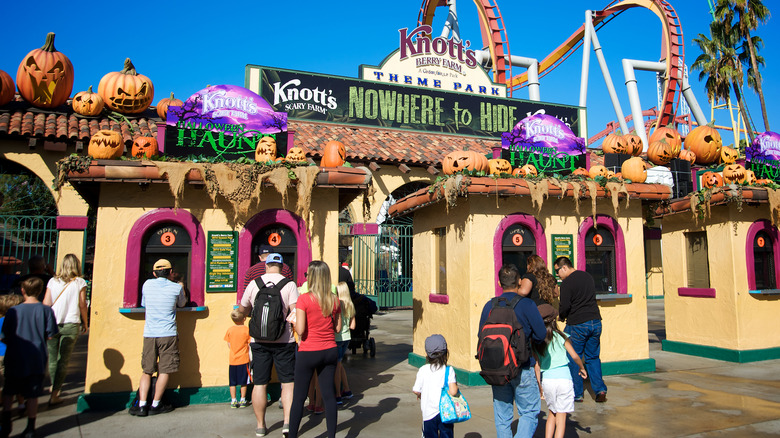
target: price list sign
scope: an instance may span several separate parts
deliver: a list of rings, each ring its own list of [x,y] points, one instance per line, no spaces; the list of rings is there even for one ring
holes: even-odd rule
[[[558,257],[566,256],[574,263],[573,250],[573,235],[569,234],[552,234],[551,237],[552,259],[553,263]],[[556,272],[552,272],[556,279],[559,279]]]
[[[206,285],[207,292],[235,292],[237,288],[237,284],[236,280],[237,276],[237,233],[230,231],[209,231],[208,235]]]

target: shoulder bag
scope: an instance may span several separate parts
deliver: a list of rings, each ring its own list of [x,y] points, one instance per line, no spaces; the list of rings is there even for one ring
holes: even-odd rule
[[[463,394],[459,392],[459,395],[454,397],[449,394],[448,387],[448,376],[451,367],[447,366],[445,373],[444,384],[442,388],[439,408],[441,421],[444,423],[458,423],[471,419],[471,414],[469,406]]]

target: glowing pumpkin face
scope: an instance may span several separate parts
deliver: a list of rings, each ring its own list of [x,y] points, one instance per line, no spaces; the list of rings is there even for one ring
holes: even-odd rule
[[[445,175],[451,175],[456,172],[465,170],[476,171],[489,171],[489,162],[485,156],[476,152],[470,151],[455,151],[447,154],[442,161],[442,170]]]
[[[525,176],[537,176],[537,169],[531,164],[527,164],[521,167],[523,171]]]
[[[150,79],[143,75],[137,73],[135,68],[129,58],[126,58],[123,70],[106,74],[99,82],[98,93],[103,99],[107,107],[115,111],[122,113],[134,114],[142,112],[151,105],[154,95],[154,87]]]
[[[298,147],[292,147],[287,153],[285,160],[288,162],[303,162],[307,161],[306,156],[302,148]]]
[[[702,185],[706,188],[720,187],[723,186],[723,178],[720,174],[716,172],[709,171],[702,174]]]
[[[744,183],[746,179],[747,175],[746,170],[742,165],[736,164],[729,164],[724,167],[723,172],[723,179],[725,184],[731,184],[736,182],[740,183]]]
[[[121,133],[111,130],[100,130],[91,137],[88,147],[88,155],[93,158],[98,159],[113,159],[121,157],[124,152],[124,144]]]
[[[490,159],[489,162],[489,171],[491,175],[499,175],[503,173],[508,174],[512,172],[511,164],[508,160],[502,159]]]
[[[262,162],[273,161],[276,157],[277,150],[276,146],[276,142],[274,138],[269,136],[265,136],[260,139],[257,144],[255,154],[255,161]]]
[[[729,164],[735,163],[739,155],[738,151],[732,148],[723,146],[720,150],[720,158],[722,163]]]
[[[591,166],[589,173],[590,178],[594,178],[594,179],[599,176],[604,177],[608,177],[608,170],[605,166],[599,165],[594,165],[596,166]]]
[[[88,90],[77,93],[72,101],[72,107],[76,113],[86,116],[96,116],[100,114],[104,106],[104,101],[97,93],[92,92],[92,86],[90,86]]]
[[[131,156],[135,158],[151,158],[157,156],[159,152],[157,139],[153,137],[139,137],[134,140],[131,150]]]

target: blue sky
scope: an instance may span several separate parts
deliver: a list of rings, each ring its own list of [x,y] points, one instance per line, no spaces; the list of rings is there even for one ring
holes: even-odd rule
[[[30,50],[41,47],[48,32],[56,32],[55,47],[70,58],[75,68],[74,94],[92,85],[96,88],[103,74],[121,69],[125,58],[131,58],[139,73],[149,76],[155,85],[154,103],[173,92],[182,100],[208,85],[225,84],[244,85],[245,64],[253,64],[356,78],[360,64],[376,65],[398,46],[398,28],[415,27],[421,0],[398,0],[383,2],[359,2],[354,0],[277,2],[260,1],[186,2],[153,2],[138,0],[131,4],[91,1],[68,3],[58,1],[12,2],[4,6],[5,23],[0,29],[0,68],[15,78],[19,63]],[[584,10],[605,8],[607,1],[574,0],[544,1],[498,0],[512,54],[542,59],[584,23]],[[625,115],[630,113],[621,64],[623,58],[658,61],[661,45],[661,26],[657,16],[645,9],[631,9],[614,19],[598,33]],[[780,131],[780,65],[780,17],[773,17],[756,32],[764,41],[764,88],[772,131]],[[553,72],[541,79],[542,101],[578,105],[582,54],[579,50]],[[686,65],[690,66],[700,53],[692,40],[700,33],[709,34],[710,13],[707,0],[669,0],[680,18],[685,38]],[[596,59],[592,55],[588,93],[588,132],[590,136],[605,128],[607,123],[616,119]],[[462,37],[477,45],[482,44],[474,2],[459,0],[458,9]],[[637,72],[642,108],[656,107],[655,73]],[[756,93],[746,89],[747,105],[758,131],[765,131]],[[697,72],[691,72],[691,85],[706,116],[710,119],[710,106]],[[731,125],[728,111],[719,109],[714,113],[717,125]],[[440,29],[446,15],[446,8],[438,8],[433,29]],[[723,132],[725,145],[734,141],[732,134]],[[515,97],[528,98],[527,88]],[[772,9],[777,3],[768,0],[764,2]]]

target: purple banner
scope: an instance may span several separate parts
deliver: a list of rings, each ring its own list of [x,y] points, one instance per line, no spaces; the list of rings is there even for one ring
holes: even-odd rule
[[[745,149],[746,159],[750,161],[755,160],[767,160],[780,161],[780,134],[769,131],[757,135],[751,145]]]
[[[569,155],[582,155],[586,153],[585,139],[576,136],[568,126],[557,118],[544,114],[537,114],[526,118],[517,123],[511,132],[502,134],[502,147],[513,151],[538,153],[546,156]]]

